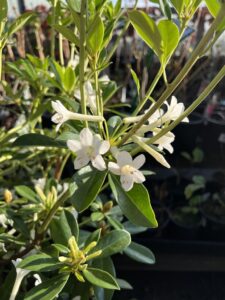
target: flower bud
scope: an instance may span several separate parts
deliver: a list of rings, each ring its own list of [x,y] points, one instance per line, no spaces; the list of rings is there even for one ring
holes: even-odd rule
[[[10,203],[12,201],[13,197],[11,191],[10,191],[7,189],[5,189],[4,194],[4,199],[6,203]]]

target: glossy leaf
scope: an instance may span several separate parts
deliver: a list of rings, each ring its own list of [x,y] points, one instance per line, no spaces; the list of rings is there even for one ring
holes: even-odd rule
[[[47,147],[66,148],[66,143],[59,141],[47,136],[39,134],[35,134],[31,133],[30,134],[26,134],[19,137],[16,140],[12,145],[14,147],[34,147],[40,146]]]
[[[70,199],[76,210],[79,212],[83,211],[89,207],[91,203],[95,200],[105,180],[106,175],[108,171],[99,171],[96,169],[92,169],[91,167],[87,166],[78,171],[74,178],[76,186],[76,190],[74,194]]]
[[[58,260],[57,258],[54,258],[44,253],[39,254],[33,255],[32,255],[25,258],[19,263],[17,267],[20,268],[29,270],[33,271],[44,272],[52,271],[60,268],[62,265]]]
[[[120,289],[117,282],[116,281],[110,274],[102,270],[94,268],[89,268],[83,271],[84,278],[85,277],[88,281],[94,285],[96,285],[106,289],[114,289],[118,290]]]
[[[37,202],[37,197],[35,192],[30,188],[26,186],[22,185],[18,186],[16,186],[15,189],[17,193],[18,194],[22,197],[24,197],[24,198],[32,201]]]
[[[59,218],[57,218],[53,219],[50,225],[50,228],[53,240],[57,243],[67,246],[68,245],[68,241],[71,236],[75,236],[78,241],[79,235],[79,230],[77,222],[72,213],[64,209],[61,213]]]
[[[102,237],[99,241],[97,245],[94,249],[94,251],[101,250],[102,250],[101,258],[110,256],[117,253],[122,251],[130,244],[131,240],[130,234],[127,231],[123,230],[113,230]]]
[[[137,11],[135,10],[128,13],[129,18],[136,31],[139,35],[146,43],[156,54],[159,58],[162,54],[161,47],[161,38],[160,33],[156,24],[155,21],[144,12],[142,11]]]
[[[55,24],[54,23],[53,28],[60,33],[68,40],[72,43],[76,45],[77,46],[79,46],[79,41],[77,37],[75,35],[73,31],[66,27],[61,25]]]
[[[149,195],[147,189],[141,184],[135,184],[132,190],[128,192],[124,191],[118,178],[115,176],[110,175],[109,177],[110,181],[110,185],[114,195],[121,209],[126,217],[133,223],[139,226],[148,227],[154,228],[158,226],[154,211],[153,210],[150,201]]]
[[[144,246],[136,243],[135,242],[131,242],[131,243],[124,251],[125,254],[134,260],[135,260],[142,263],[149,264],[154,264],[155,262],[155,257],[151,250],[150,250]]]
[[[25,295],[24,300],[40,300],[38,299],[45,300],[50,300],[55,299],[55,298],[62,290],[67,282],[69,278],[68,274],[64,275],[59,275],[45,281],[33,288]]]
[[[91,54],[95,54],[99,52],[101,50],[102,42],[103,44],[104,32],[104,25],[102,21],[100,16],[97,15],[94,20],[93,23],[90,24],[90,27],[87,34],[87,44],[91,52]]]
[[[160,58],[161,63],[164,65],[166,65],[169,59],[173,53],[177,46],[179,42],[179,32],[178,28],[172,21],[168,20],[161,20],[158,25],[158,29],[160,33],[162,41],[162,54]]]
[[[65,90],[65,91],[69,93],[73,91],[75,84],[75,80],[76,80],[75,76],[75,72],[74,71],[71,67],[67,67],[64,74],[63,82],[63,86]]]
[[[12,23],[7,31],[7,37],[8,37],[16,32],[22,28],[35,14],[33,13],[27,12],[23,14],[14,21]]]

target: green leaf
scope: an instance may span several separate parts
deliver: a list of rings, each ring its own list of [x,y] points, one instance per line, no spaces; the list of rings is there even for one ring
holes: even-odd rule
[[[138,78],[137,75],[134,70],[130,69],[134,82],[135,82],[138,94],[139,96],[140,90],[140,83]]]
[[[31,289],[25,296],[24,300],[50,300],[55,299],[55,298],[62,290],[67,282],[68,278],[69,280],[69,276],[68,274],[66,275],[60,275],[53,277],[50,279],[43,282],[37,286]]]
[[[123,289],[132,290],[133,288],[128,282],[122,279],[117,278],[117,281],[121,289]]]
[[[162,54],[160,58],[161,63],[165,66],[176,48],[179,42],[179,32],[178,28],[172,21],[168,20],[161,20],[158,25],[158,29],[160,33],[162,40]]]
[[[23,14],[14,21],[13,22],[9,28],[7,32],[7,37],[8,37],[13,34],[19,30],[34,16],[36,15],[33,13],[28,12]]]
[[[96,285],[106,289],[114,289],[118,290],[120,289],[117,282],[116,282],[115,278],[108,273],[102,270],[94,268],[89,268],[83,271],[83,273],[84,277],[91,283],[94,285]]]
[[[8,10],[7,0],[1,0],[1,4],[0,15],[0,23],[6,19],[7,18]]]
[[[92,265],[92,267],[100,269],[105,271],[109,273],[111,276],[116,277],[116,274],[114,265],[112,259],[109,257],[105,257],[107,258],[100,258],[93,260]],[[95,296],[97,299],[98,300],[103,300],[101,299],[107,300],[111,300],[113,296],[114,292],[114,290],[104,289],[100,287],[96,286],[94,286],[94,290]]]
[[[181,13],[182,13],[185,2],[184,0],[170,0],[176,10],[179,15],[181,15]]]
[[[24,197],[24,198],[32,201],[37,202],[37,200],[36,193],[30,188],[26,186],[22,185],[18,186],[16,186],[15,189],[17,193],[18,194],[22,197]]]
[[[88,237],[85,242],[85,247],[89,245],[90,243],[94,241],[97,242],[99,241],[101,234],[102,229],[100,229],[102,228],[98,229],[91,233]]]
[[[78,212],[81,212],[88,208],[90,205],[96,198],[105,180],[106,174],[107,176],[107,171],[98,171],[97,169],[93,169],[89,166],[83,168],[77,172],[74,177],[76,186],[76,190],[74,194],[70,199],[73,205]]]
[[[56,24],[55,24],[53,25],[52,25],[54,29],[60,33],[68,40],[72,43],[76,45],[77,46],[79,46],[79,41],[78,39],[75,35],[73,31],[64,26]]]
[[[87,44],[91,52],[91,54],[95,54],[99,52],[101,50],[102,42],[103,44],[104,32],[104,25],[99,15],[97,15],[94,19],[94,21],[90,24],[89,29],[87,35]]]
[[[32,255],[25,258],[18,264],[18,268],[26,269],[28,270],[40,272],[45,272],[52,271],[58,269],[62,266],[62,263],[59,262],[57,258],[54,258],[44,253],[42,253],[40,254]]]
[[[155,214],[151,206],[149,195],[147,189],[141,184],[135,184],[132,190],[125,192],[122,187],[120,182],[116,176],[110,174],[109,179],[111,188],[116,199],[121,209],[126,217],[134,224],[145,227],[149,227],[154,228],[158,226],[157,220],[156,219]]]
[[[69,7],[73,9],[75,12],[80,13],[81,9],[81,0],[74,0],[76,1],[72,0],[67,0]]]
[[[127,231],[123,230],[113,230],[105,235],[99,240],[97,246],[93,249],[94,253],[95,251],[102,250],[101,258],[110,256],[117,253],[122,251],[130,244],[131,240],[130,234]]]
[[[65,91],[69,93],[73,91],[75,84],[75,80],[76,80],[75,76],[75,72],[74,71],[71,67],[67,67],[64,74],[63,81],[63,86],[65,90]]]
[[[214,18],[217,16],[221,8],[221,4],[218,1],[214,0],[205,0],[206,4],[208,8],[208,9]],[[222,20],[221,26],[220,24],[219,30],[222,31],[224,29],[225,25],[225,17],[223,22]]]
[[[75,236],[78,241],[79,235],[79,228],[77,222],[78,221],[74,218],[73,214],[66,210],[63,210],[60,215],[61,216],[57,219],[53,219],[50,225],[51,234],[53,239],[55,243],[58,243],[66,246],[68,245],[68,241],[71,236]]]
[[[30,134],[26,134],[17,138],[15,142],[12,145],[12,147],[35,147],[39,146],[50,147],[63,148],[67,148],[66,145],[66,143],[59,141],[47,136],[39,134],[35,134],[31,133]]]
[[[145,12],[133,10],[133,11],[127,13],[130,19],[130,20],[136,31],[139,35],[146,43],[155,53],[158,57],[161,57],[162,53],[161,46],[161,38],[160,33],[156,24],[153,19],[148,16]]]
[[[124,250],[125,254],[134,260],[142,263],[149,264],[154,264],[155,262],[155,257],[151,250],[150,250],[144,246],[133,242],[131,242],[131,244]]]
[[[160,0],[160,5],[163,13],[170,21],[172,17],[172,12],[170,6],[170,2],[169,4],[168,0]]]

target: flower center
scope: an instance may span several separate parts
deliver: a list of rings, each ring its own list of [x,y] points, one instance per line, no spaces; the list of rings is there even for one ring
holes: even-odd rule
[[[134,173],[135,169],[135,168],[129,165],[124,165],[121,169],[121,173],[124,175],[132,175]]]
[[[94,147],[93,146],[89,146],[86,148],[86,152],[89,157],[92,157],[94,153]]]
[[[63,114],[59,113],[58,112],[55,116],[55,120],[58,122],[62,122],[63,120]]]

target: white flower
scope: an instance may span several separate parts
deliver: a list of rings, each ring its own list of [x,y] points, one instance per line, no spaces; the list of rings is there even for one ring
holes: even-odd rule
[[[93,133],[88,128],[84,128],[80,133],[80,141],[74,140],[68,140],[67,143],[68,148],[72,151],[76,153],[77,156],[74,162],[74,165],[75,169],[79,169],[85,166],[91,161],[92,165],[97,169],[101,171],[105,170],[106,168],[105,162],[102,156],[104,154],[108,151],[110,147],[110,143],[107,141],[101,140],[101,138],[98,134],[93,135]]]
[[[77,113],[72,112],[67,109],[66,108],[59,100],[55,100],[57,101],[52,101],[52,106],[53,108],[56,112],[57,113],[53,115],[51,119],[53,122],[57,124],[56,129],[56,131],[58,131],[61,125],[65,122],[69,120],[91,121],[96,122],[100,122],[104,120],[104,118],[100,116],[85,115]]]
[[[87,106],[89,106],[91,110],[92,110],[95,115],[97,111],[96,97],[96,93],[92,86],[91,82],[90,81],[86,81],[84,84],[85,95],[87,103]],[[77,99],[81,100],[81,97],[80,90],[76,90],[74,94],[74,95]]]
[[[35,179],[31,181],[33,182],[36,187],[37,185],[40,189],[44,190],[46,183],[46,178],[38,178],[40,179]]]
[[[175,135],[171,132],[167,132],[166,134],[158,139],[153,143],[156,145],[158,145],[158,149],[161,151],[163,151],[163,149],[166,149],[168,152],[173,153],[174,150],[171,144],[175,139]],[[159,134],[157,133],[161,131],[159,130],[155,131],[157,132],[153,132],[153,135]]]
[[[117,158],[117,163],[111,162],[109,162],[108,167],[110,171],[111,172],[116,175],[120,175],[120,179],[121,183],[122,186],[125,191],[128,191],[132,189],[134,183],[141,183],[145,181],[145,177],[144,176],[139,170],[143,165],[145,162],[145,156],[142,154],[138,156],[133,160],[130,154],[126,151],[122,151],[117,154],[116,160]]]
[[[163,156],[163,155],[154,149],[146,143],[145,144],[145,139],[142,138],[138,136],[134,136],[133,135],[132,140],[144,150],[156,159],[159,163],[168,168],[170,168],[170,166],[169,164]]]
[[[38,274],[34,274],[33,277],[36,279],[34,285],[36,286],[42,283],[42,281],[39,275]]]
[[[73,61],[72,59],[69,63],[69,67],[70,65],[74,70],[76,67],[79,63],[79,56],[77,55],[75,55]]]
[[[20,269],[22,268],[17,268],[17,265],[23,260],[19,258],[14,261],[13,259],[12,262],[14,265],[16,269],[16,279],[10,296],[9,300],[13,300],[16,299],[16,296],[18,292],[22,281],[25,276],[31,272],[30,270]]]
[[[163,123],[166,123],[168,121],[173,121],[180,117],[183,113],[185,109],[184,104],[182,103],[178,103],[178,102],[175,96],[172,96],[170,104],[168,104],[167,100],[165,103],[167,107],[167,112],[163,115],[162,119]],[[189,121],[187,117],[183,119],[182,122],[189,122]]]
[[[7,228],[7,225],[13,226],[14,221],[10,219],[9,219],[4,215],[6,214],[0,214],[0,224],[1,224],[3,228]]]

